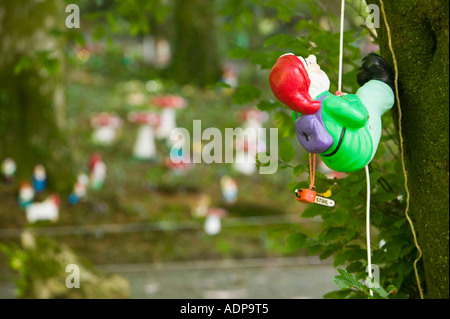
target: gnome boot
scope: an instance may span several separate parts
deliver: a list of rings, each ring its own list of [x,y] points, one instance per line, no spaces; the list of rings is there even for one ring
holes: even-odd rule
[[[394,93],[394,75],[388,63],[379,55],[374,53],[370,53],[365,57],[363,59],[361,67],[359,69],[357,76],[357,81],[360,86],[362,86],[367,82],[371,80],[378,80],[383,82],[389,85]]]

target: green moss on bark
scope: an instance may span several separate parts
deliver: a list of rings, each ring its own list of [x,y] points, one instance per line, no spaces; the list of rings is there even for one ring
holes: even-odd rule
[[[399,0],[397,1],[384,1],[387,18],[391,31],[393,45],[398,64],[398,73],[399,77],[405,164],[408,176],[408,187],[411,195],[410,206],[410,214],[414,219],[420,245],[423,251],[423,265],[427,298],[449,298],[449,142],[449,35],[448,31],[449,5],[448,1],[419,1]],[[384,22],[382,16],[381,27],[378,31],[381,54],[393,65]],[[379,5],[379,0],[372,0],[367,2]],[[399,117],[394,107],[394,119]]]

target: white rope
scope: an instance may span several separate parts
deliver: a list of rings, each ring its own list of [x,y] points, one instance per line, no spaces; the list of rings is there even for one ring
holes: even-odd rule
[[[371,251],[370,224],[370,178],[368,166],[367,164],[365,167],[367,189],[366,212],[366,230],[367,262],[367,266],[368,276],[371,281],[372,279]],[[340,28],[340,37],[339,60],[338,87],[338,91],[342,91],[342,86],[343,52],[343,46],[344,24],[345,4],[345,0],[341,0]],[[373,296],[373,292],[370,288],[370,295]]]
[[[341,3],[340,27],[340,40],[339,59],[339,63],[338,84],[338,91],[341,91],[342,87],[342,77],[343,57],[343,44],[344,24],[344,20],[345,4],[345,0],[342,0]]]
[[[369,279],[372,280],[372,275],[371,254],[371,249],[370,242],[371,244],[370,227],[370,193],[371,189],[370,184],[370,178],[368,165],[365,166],[366,177],[367,191],[366,189],[367,194],[366,209],[366,235],[367,257],[367,264],[368,264],[367,268]],[[370,295],[373,296],[373,293],[371,289],[370,291]]]

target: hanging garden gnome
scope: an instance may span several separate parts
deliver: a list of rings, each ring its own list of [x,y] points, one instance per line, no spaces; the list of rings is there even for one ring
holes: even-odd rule
[[[43,192],[46,188],[46,179],[47,181],[46,171],[43,165],[39,164],[35,166],[32,177],[33,187],[36,192]]]
[[[360,87],[355,94],[345,94],[337,91],[335,96],[329,92],[330,82],[326,74],[321,69],[314,55],[304,58],[289,54],[281,55],[272,69],[269,78],[272,91],[279,100],[294,111],[295,125],[298,140],[308,153],[319,154],[326,167],[339,172],[354,172],[364,167],[373,159],[380,140],[382,127],[381,116],[394,105],[393,74],[387,62],[378,55],[371,53],[365,57],[357,76],[357,80]]]
[[[17,166],[14,160],[10,158],[6,158],[2,163],[1,168],[1,172],[3,176],[4,181],[7,183],[12,183],[14,179],[14,175],[16,171],[17,167]]]

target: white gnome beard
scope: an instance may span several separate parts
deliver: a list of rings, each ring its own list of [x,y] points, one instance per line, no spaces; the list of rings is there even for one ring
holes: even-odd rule
[[[325,72],[321,71],[320,73],[316,73],[314,72],[308,73],[311,83],[309,89],[309,93],[312,99],[316,98],[319,94],[329,90],[330,86],[330,81]]]
[[[28,201],[32,199],[33,199],[34,195],[34,191],[30,188],[26,188],[22,190],[21,189],[20,196],[22,199],[23,200]]]
[[[40,169],[36,169],[35,171],[35,175],[34,176],[36,180],[42,181],[46,179],[46,174],[44,170]]]

